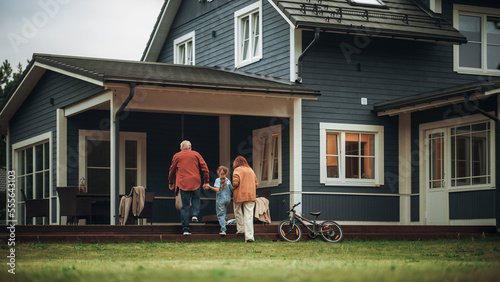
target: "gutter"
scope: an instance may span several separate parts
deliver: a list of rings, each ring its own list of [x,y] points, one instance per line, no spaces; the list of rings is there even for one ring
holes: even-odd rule
[[[496,208],[496,225],[497,233],[500,233],[500,173],[500,122],[499,118],[481,109],[474,105],[470,102],[470,98],[471,94],[466,94],[464,103],[466,107],[472,108],[476,110],[483,115],[495,121],[495,186],[496,200],[495,204]],[[500,97],[500,96],[497,96],[497,100]]]
[[[115,221],[110,223],[112,225],[116,225],[116,220],[119,216],[118,208],[119,208],[118,202],[119,196],[119,179],[120,181],[119,172],[119,150],[120,122],[121,116],[124,110],[129,103],[135,95],[135,91],[136,83],[129,83],[130,90],[129,95],[118,110],[115,115],[114,140],[114,144],[111,145],[115,148],[115,154],[114,158],[115,164],[115,186],[114,193],[110,193],[111,207],[111,213]]]
[[[299,57],[298,60],[298,76],[296,80],[297,83],[302,83],[302,73],[303,63],[303,59],[305,56],[310,50],[313,47],[319,42],[320,34],[320,29],[319,27],[315,27],[314,30],[314,38],[313,40],[302,53]]]

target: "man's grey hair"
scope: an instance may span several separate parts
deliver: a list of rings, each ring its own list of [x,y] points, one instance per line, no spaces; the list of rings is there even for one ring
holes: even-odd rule
[[[180,149],[191,147],[191,145],[190,141],[186,140],[182,141],[180,145]]]

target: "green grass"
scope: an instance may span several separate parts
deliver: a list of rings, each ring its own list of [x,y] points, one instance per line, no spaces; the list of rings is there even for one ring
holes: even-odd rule
[[[16,275],[8,274],[7,255],[11,252],[4,244],[0,250],[4,261],[1,265],[0,281],[191,281],[195,280],[202,281],[273,281],[500,281],[500,238],[470,239],[455,240],[409,241],[371,241],[349,240],[339,243],[326,243],[319,240],[302,241],[298,243],[259,241],[250,244],[239,241],[207,242],[153,242],[131,243],[39,243],[19,244],[15,247],[16,259]]]

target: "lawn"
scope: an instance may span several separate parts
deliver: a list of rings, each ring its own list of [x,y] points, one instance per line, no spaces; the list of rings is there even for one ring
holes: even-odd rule
[[[406,241],[376,241],[348,240],[338,243],[326,243],[319,240],[311,240],[295,243],[264,241],[249,243],[238,241],[198,242],[150,242],[128,243],[33,243],[19,244],[15,246],[16,262],[14,275],[9,273],[8,258],[10,247],[3,245],[1,249],[3,260],[0,276],[0,281],[192,281],[265,281],[500,281],[500,238],[469,238],[456,240]]]

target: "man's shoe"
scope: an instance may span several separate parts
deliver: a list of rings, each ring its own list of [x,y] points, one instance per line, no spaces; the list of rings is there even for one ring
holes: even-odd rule
[[[197,216],[193,216],[191,220],[193,222],[198,222],[198,220]]]
[[[222,231],[218,234],[221,235],[225,236],[226,234],[226,232],[224,231]]]
[[[190,231],[184,231],[183,234],[184,235],[186,236],[191,235]]]
[[[251,239],[244,241],[247,243],[251,243],[255,241]]]

